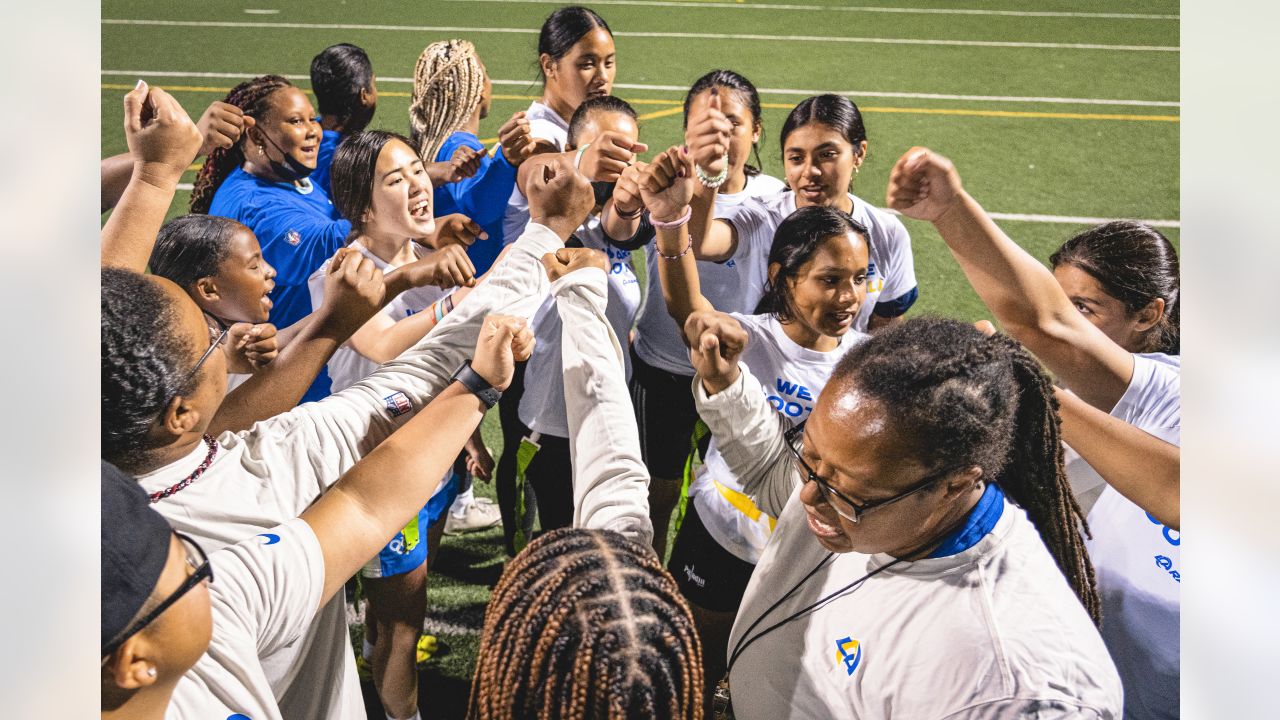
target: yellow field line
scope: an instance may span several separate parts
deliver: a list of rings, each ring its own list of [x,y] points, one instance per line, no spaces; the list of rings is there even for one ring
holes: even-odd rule
[[[1097,120],[1143,122],[1180,122],[1180,115],[1147,115],[1125,114],[985,110],[967,109],[866,106],[860,108],[863,113],[887,113],[1035,119]],[[639,120],[653,119],[679,114],[682,110],[682,102],[677,100],[645,98],[626,100],[632,105],[664,105],[673,107],[640,115]],[[228,89],[206,86],[164,85],[165,90],[182,92],[208,92],[224,94]],[[495,94],[492,99],[507,101],[539,100],[541,96]],[[133,85],[104,83],[100,87],[105,90],[133,90]],[[790,110],[794,105],[778,103],[762,103],[762,108]],[[380,91],[378,95],[388,97],[411,97],[411,92]]]

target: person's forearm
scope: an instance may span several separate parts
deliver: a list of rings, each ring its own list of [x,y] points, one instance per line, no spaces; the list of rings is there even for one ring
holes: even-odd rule
[[[1112,488],[1169,527],[1177,530],[1180,526],[1180,449],[1090,405],[1073,393],[1059,390],[1055,393],[1059,401],[1063,440],[1073,448]]]
[[[105,213],[115,207],[120,200],[128,184],[133,172],[133,160],[129,151],[101,160],[101,212]]]
[[[576,271],[557,280],[552,287],[560,317],[566,412],[570,437],[575,505],[575,527],[611,529],[647,545],[652,542],[653,528],[649,517],[648,496],[649,475],[641,455],[638,432],[625,377],[621,347],[604,315],[607,298],[607,277],[595,267]]]
[[[484,416],[485,405],[459,383],[453,382],[409,422],[381,443],[350,470],[302,516],[315,532],[324,554],[325,578],[320,607],[342,588],[346,581],[425,505]]]
[[[379,364],[384,363],[399,356],[425,337],[435,327],[438,322],[432,309],[428,309],[414,314],[393,323],[391,327],[380,333],[378,339],[371,347],[361,351],[362,355]]]
[[[631,217],[623,217],[618,214],[616,202],[612,198],[606,202],[601,212],[602,221],[601,226],[606,236],[615,239],[622,239],[634,237],[640,228],[641,218],[641,212],[637,210],[635,215]]]
[[[700,279],[693,253],[685,251],[689,248],[689,235],[686,226],[672,230],[657,230],[655,248],[660,256],[657,260],[659,277],[668,313],[681,329],[680,337],[684,337],[683,327],[688,316],[695,311],[715,309],[700,292]]]
[[[288,411],[297,405],[320,372],[350,334],[334,328],[320,319],[313,319],[315,313],[294,325],[302,327],[280,351],[276,359],[261,369],[226,396],[210,424],[208,431],[211,435],[246,430],[255,423]]]
[[[174,197],[178,178],[169,173],[144,166],[134,167],[126,188],[112,214],[101,231],[101,264],[105,267],[120,267],[141,273],[146,270],[158,233]]]
[[[689,234],[692,239],[692,251],[696,259],[720,262],[732,257],[736,249],[733,245],[728,228],[719,226],[715,223],[716,213],[715,201],[717,190],[699,184],[690,203],[691,209],[691,217],[687,226]]]

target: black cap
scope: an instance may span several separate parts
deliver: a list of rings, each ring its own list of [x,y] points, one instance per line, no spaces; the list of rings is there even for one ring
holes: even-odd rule
[[[101,637],[103,648],[128,626],[153,591],[168,560],[172,531],[166,520],[150,506],[150,499],[137,481],[106,461],[102,461],[101,502]]]

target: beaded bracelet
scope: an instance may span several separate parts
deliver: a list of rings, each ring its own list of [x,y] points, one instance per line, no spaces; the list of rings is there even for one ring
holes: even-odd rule
[[[702,185],[710,189],[715,189],[721,186],[728,178],[729,173],[728,162],[728,156],[726,152],[722,159],[725,163],[725,166],[720,173],[714,176],[710,176],[699,165],[695,163],[694,168],[696,177]]]
[[[692,245],[692,237],[690,236],[685,248],[679,253],[675,255],[666,255],[655,245],[658,255],[665,260],[674,261],[678,260],[690,252]]]
[[[686,206],[685,212],[676,219],[666,222],[657,220],[651,213],[650,218],[650,224],[655,228],[661,230],[671,230],[676,229],[688,223],[692,215],[692,210],[691,206]]]

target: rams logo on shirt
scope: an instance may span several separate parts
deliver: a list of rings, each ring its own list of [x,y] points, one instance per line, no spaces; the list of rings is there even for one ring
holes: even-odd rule
[[[846,637],[836,641],[837,648],[836,657],[836,661],[837,665],[844,664],[847,675],[851,676],[859,665],[862,658],[862,649],[859,641],[850,637]]]

